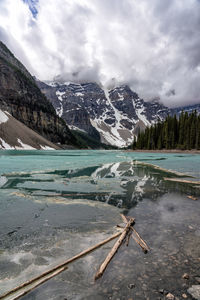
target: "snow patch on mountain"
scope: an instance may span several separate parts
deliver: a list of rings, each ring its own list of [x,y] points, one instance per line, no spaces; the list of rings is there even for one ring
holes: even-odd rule
[[[59,117],[61,117],[63,113],[63,103],[62,105],[63,98],[62,97],[65,93],[66,92],[62,92],[58,90],[57,92],[56,90],[56,94],[58,98],[58,99],[60,102],[60,107],[58,108],[56,108],[56,112]]]
[[[72,125],[68,125],[68,127],[72,130],[76,131],[80,131],[84,133],[86,133],[86,131],[77,127]]]
[[[42,151],[43,150],[56,150],[53,148],[48,146],[44,146],[40,145]]]
[[[144,114],[144,108],[139,108],[141,109],[136,109],[136,114],[137,112],[138,117],[146,126],[150,126],[151,124],[147,119]]]
[[[0,112],[0,124],[3,123],[7,122],[9,118],[8,117],[5,112],[4,113],[1,109]]]
[[[37,149],[29,145],[24,143],[18,138],[17,140],[18,142],[21,146],[20,147],[16,146],[15,145],[15,149],[20,150],[35,150]]]
[[[103,90],[106,98],[106,106],[104,111],[102,115],[98,116],[97,114],[94,119],[90,118],[92,124],[97,130],[101,134],[102,140],[102,142],[117,146],[118,147],[122,147],[126,146],[132,142],[133,141],[133,137],[127,129],[121,123],[122,119],[127,119],[127,117],[120,112],[113,104],[109,96],[109,92],[108,90],[104,88]],[[113,123],[109,124],[105,120],[109,120],[112,115]],[[124,138],[126,131],[129,136],[131,137]],[[100,101],[100,99],[97,99],[97,105]],[[124,97],[120,97],[121,100]]]
[[[92,126],[99,132],[101,136],[101,140],[103,143],[107,143],[111,145],[114,145],[118,147],[123,147],[126,142],[123,140],[119,139],[118,133],[113,131],[115,131],[115,128],[113,128],[106,124],[102,121],[97,119],[91,120],[93,119],[90,119]]]
[[[0,143],[1,141],[0,148],[1,149],[12,150],[16,148],[9,145],[9,144],[5,142],[1,137],[0,139]]]

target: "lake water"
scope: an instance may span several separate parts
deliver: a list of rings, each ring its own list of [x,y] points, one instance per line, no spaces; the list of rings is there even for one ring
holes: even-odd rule
[[[120,212],[136,218],[136,223],[135,227],[151,248],[150,252],[145,255],[134,241],[130,240],[129,248],[123,245],[107,269],[102,278],[94,283],[94,276],[97,269],[111,248],[114,242],[108,244],[85,257],[70,265],[68,269],[25,296],[21,299],[97,299],[164,299],[165,293],[170,292],[181,299],[183,293],[187,294],[188,299],[192,299],[187,290],[195,281],[199,275],[200,231],[200,190],[198,185],[167,181],[163,178],[169,177],[177,178],[176,172],[184,173],[183,178],[193,181],[200,181],[200,155],[196,154],[137,153],[133,152],[111,151],[69,150],[65,151],[0,151],[0,295],[29,279],[58,264],[87,248],[108,237],[117,230],[116,225],[122,223]],[[181,278],[184,273],[189,273],[189,280]],[[192,195],[196,200],[187,197]],[[161,168],[157,170],[154,165]]]

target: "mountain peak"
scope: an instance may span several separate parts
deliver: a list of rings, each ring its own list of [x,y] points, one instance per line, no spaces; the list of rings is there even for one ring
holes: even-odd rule
[[[132,143],[132,142],[140,127],[142,131],[147,126],[156,122],[158,118],[162,119],[168,114],[168,108],[159,105],[159,103],[148,103],[139,97],[129,86],[125,84],[109,89],[103,88],[95,82],[75,83],[67,83],[59,84],[54,82],[49,84],[50,89],[45,89],[42,87],[42,83],[39,85],[42,90],[51,101],[55,108],[58,115],[62,117],[71,128],[74,127],[85,131],[94,137],[95,136],[100,135],[101,142],[121,147],[126,146]],[[162,113],[157,115],[157,112],[162,110]]]
[[[76,139],[70,131],[66,124],[56,114],[56,112],[53,106],[40,90],[37,85],[35,80],[22,64],[1,41],[0,44],[0,107],[1,111],[6,111],[8,112],[19,121],[23,123],[28,127],[41,135],[45,138],[50,140],[55,143],[68,144],[76,144]]]

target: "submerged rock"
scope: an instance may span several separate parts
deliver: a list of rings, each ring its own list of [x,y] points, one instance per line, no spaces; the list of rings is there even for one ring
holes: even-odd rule
[[[160,289],[158,290],[160,294],[164,294],[164,289]]]
[[[190,274],[184,273],[182,277],[184,279],[189,279],[189,275]]]
[[[192,285],[192,287],[191,287],[187,290],[190,295],[192,295],[193,298],[199,300],[200,300],[200,285]]]
[[[135,284],[129,284],[128,287],[129,289],[133,289],[135,286]]]
[[[195,279],[200,285],[200,277],[198,275],[197,277],[196,275]]]
[[[170,300],[174,300],[175,298],[175,296],[173,294],[169,293],[166,295],[166,299]]]

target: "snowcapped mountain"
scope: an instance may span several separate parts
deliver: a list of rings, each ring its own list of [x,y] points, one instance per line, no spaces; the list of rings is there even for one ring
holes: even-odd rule
[[[101,142],[121,147],[127,146],[132,143],[135,135],[137,135],[138,131],[143,129],[147,126],[165,118],[170,111],[168,108],[157,102],[146,102],[142,99],[126,85],[120,86],[110,90],[104,89],[97,84],[92,82],[86,83],[58,83],[54,82],[46,84],[39,81],[36,82],[42,91],[52,103],[58,115],[63,118],[71,129],[76,129],[84,131],[93,137],[100,138]]]
[[[200,114],[200,104],[195,104],[197,105],[192,105],[179,107],[171,109],[171,114],[176,114],[178,116],[180,115],[182,111],[187,112],[189,113],[187,114],[189,114],[196,110],[197,114]]]
[[[16,119],[9,114],[8,112],[0,110],[0,149],[13,150],[13,149],[22,150],[33,150],[37,149],[46,150],[51,150],[58,149],[60,148],[32,130]]]

